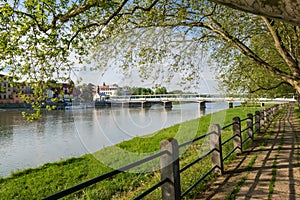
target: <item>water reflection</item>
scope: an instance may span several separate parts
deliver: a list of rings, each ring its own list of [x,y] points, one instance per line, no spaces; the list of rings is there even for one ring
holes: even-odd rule
[[[18,124],[25,124],[26,122],[23,118],[20,111],[17,115],[15,112],[15,111],[4,110],[0,109],[0,145],[4,145],[6,143],[11,143],[13,139],[13,133],[14,127],[18,126]]]
[[[172,109],[166,109],[162,107],[146,108],[91,109],[56,111],[46,112],[39,121],[31,123],[27,122],[21,115],[21,111],[14,111],[0,110],[0,176],[5,176],[9,175],[11,171],[15,171],[22,168],[35,167],[46,162],[51,162],[74,156],[78,156],[96,151],[103,147],[113,145],[122,141],[127,140],[136,136],[142,136],[172,125],[184,121],[196,118],[206,113],[212,112],[217,110],[207,108],[206,111],[200,110],[199,104],[184,104],[180,105],[174,105]],[[223,109],[227,107],[226,103],[218,108]]]

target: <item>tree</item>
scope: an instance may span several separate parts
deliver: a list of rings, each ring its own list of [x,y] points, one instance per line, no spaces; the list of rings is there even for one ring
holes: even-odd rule
[[[167,93],[170,94],[180,94],[191,93],[189,92],[184,92],[181,90],[174,90]]]
[[[248,90],[250,96],[269,97],[277,97],[284,96],[295,93],[295,89],[288,84],[280,78],[272,74],[264,68],[260,68],[257,64],[244,55],[240,55],[235,57],[235,61],[231,64],[230,68],[218,70],[223,82],[223,87],[228,88],[235,93],[241,93]],[[288,68],[276,49],[273,44],[271,38],[265,34],[261,34],[251,38],[250,45],[249,45],[259,56],[264,58],[269,64],[283,70],[288,70]]]
[[[160,87],[156,86],[155,88],[155,92],[153,93],[158,94],[168,94],[166,87]]]
[[[256,1],[250,0],[241,0],[237,1],[233,0],[211,0],[213,1],[236,9],[241,10],[259,15],[275,19],[279,19],[292,24],[300,26],[300,1],[298,0],[254,0]]]
[[[128,51],[119,51],[118,57],[122,57],[121,63],[120,67],[127,69],[133,66],[138,66],[142,77],[148,78],[151,74],[153,79],[157,81],[158,75],[154,72],[158,71],[163,75],[171,71],[182,73],[186,81],[196,80],[200,70],[195,59],[201,52],[206,51],[210,52],[213,61],[218,64],[217,69],[223,77],[227,83],[225,75],[229,77],[231,81],[240,82],[243,78],[248,77],[241,87],[233,87],[232,84],[227,84],[229,90],[231,89],[236,91],[243,90],[243,92],[266,91],[280,87],[284,85],[291,91],[291,87],[300,93],[299,40],[300,31],[299,27],[284,23],[280,21],[274,21],[264,17],[260,17],[229,9],[204,1],[200,2],[196,1],[180,1],[172,2],[168,0],[169,4],[157,5],[148,12],[141,12],[139,18],[129,18],[127,23],[136,28],[134,32],[128,33],[124,40],[118,38],[118,45],[112,49],[125,49]],[[248,82],[263,76],[268,78],[262,82],[250,85],[256,81]],[[240,66],[239,74],[234,73],[235,66]],[[143,43],[147,38],[151,41],[148,45]],[[164,63],[161,67],[161,62],[166,60],[170,63],[167,65]],[[135,43],[128,47],[129,41],[135,41]],[[99,61],[106,58],[99,56]],[[242,63],[248,64],[242,68]],[[103,47],[99,47],[100,51],[103,51]],[[137,19],[143,19],[141,23]],[[100,56],[99,51],[95,55]],[[143,32],[138,35],[138,31]],[[168,78],[173,75],[168,74]]]
[[[129,90],[130,91],[132,95],[149,95],[153,94],[153,91],[149,88],[134,87]]]
[[[108,57],[115,57],[119,66],[128,71],[133,66],[137,66],[143,78],[162,76],[161,79],[167,79],[180,71],[184,75],[183,82],[196,80],[199,75],[199,61],[195,58],[202,52],[206,51],[214,55],[215,60],[228,65],[223,65],[220,69],[225,69],[235,63],[234,59],[243,55],[257,66],[270,73],[283,83],[288,84],[300,92],[299,77],[299,27],[272,20],[268,17],[277,18],[278,9],[282,14],[279,18],[299,25],[299,0],[294,1],[286,0],[286,11],[289,7],[294,8],[292,12],[282,11],[280,1],[263,1],[257,4],[244,4],[247,0],[240,1],[239,5],[234,1],[226,0],[220,1],[216,0],[232,7],[253,12],[253,6],[258,6],[254,9],[267,17],[260,17],[230,9],[205,0],[200,1],[192,0],[149,0],[137,1],[119,0],[111,1],[101,0],[57,1],[15,0],[7,2],[0,0],[0,52],[1,68],[8,70],[14,75],[15,79],[21,79],[30,85],[36,88],[34,94],[40,103],[47,86],[42,86],[54,76],[58,80],[68,80],[73,69],[74,62],[71,58],[75,56],[81,63],[92,54],[94,59],[99,59],[98,63],[106,67]],[[279,66],[270,63],[251,46],[251,38],[261,36],[271,38],[275,48],[283,63]],[[263,8],[275,8],[279,8],[266,13]],[[106,45],[108,41],[116,42],[111,47]],[[217,58],[218,52],[225,52],[222,57]],[[40,108],[40,104],[35,104],[36,110]],[[139,44],[135,45],[136,39],[140,40]],[[161,64],[169,61],[168,66]],[[153,43],[148,43],[151,39]],[[112,51],[116,55],[111,55]]]
[[[76,89],[80,90],[80,92],[81,90],[80,101],[85,102],[92,102],[93,100],[93,92],[95,87],[94,85],[90,83],[86,84],[84,82],[84,84],[77,86],[76,85]]]

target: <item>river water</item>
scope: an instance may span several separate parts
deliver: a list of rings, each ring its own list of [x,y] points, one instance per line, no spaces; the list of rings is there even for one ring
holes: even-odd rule
[[[28,122],[21,116],[21,111],[15,110],[0,110],[0,176],[4,177],[18,170],[31,167],[36,167],[45,163],[50,162],[57,161],[64,158],[74,157],[94,152],[106,146],[110,146],[125,140],[138,136],[145,135],[181,122],[197,118],[203,115],[228,108],[228,103],[208,103],[206,109],[201,111],[198,103],[174,105],[172,109],[154,106],[149,109],[137,108],[86,109],[78,109],[50,111],[46,112],[41,119],[35,122]]]

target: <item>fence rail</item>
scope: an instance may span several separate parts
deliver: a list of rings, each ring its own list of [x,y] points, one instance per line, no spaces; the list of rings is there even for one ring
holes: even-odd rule
[[[253,140],[253,135],[259,133],[263,130],[267,129],[272,119],[278,110],[282,108],[285,104],[281,104],[266,108],[255,112],[255,116],[248,114],[246,118],[242,119],[238,117],[234,117],[232,123],[221,128],[217,123],[210,126],[210,132],[179,145],[176,139],[171,138],[163,140],[160,145],[160,152],[150,156],[107,173],[52,195],[43,199],[58,199],[83,189],[89,186],[102,181],[123,172],[155,159],[160,158],[160,168],[161,180],[133,199],[140,199],[146,196],[155,190],[161,187],[162,193],[162,199],[167,200],[175,200],[180,199],[185,196],[202,181],[209,175],[214,172],[220,174],[224,174],[224,161],[230,157],[234,152],[241,153],[243,150],[243,144],[249,140]],[[179,149],[198,141],[209,136],[210,142],[210,150],[201,156],[187,164],[180,169],[179,162]],[[212,167],[198,179],[188,187],[185,191],[181,192],[180,174],[202,160],[211,155]],[[222,147],[231,141],[233,141],[233,149],[228,154],[223,157]],[[221,141],[222,131],[226,130],[231,127],[233,135],[224,141]],[[241,127],[242,122],[246,122],[246,127],[241,131]]]

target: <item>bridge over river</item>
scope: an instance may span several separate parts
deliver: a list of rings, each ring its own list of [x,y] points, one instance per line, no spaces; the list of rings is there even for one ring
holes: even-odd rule
[[[249,101],[249,98],[243,97],[227,97],[223,95],[219,94],[162,94],[158,95],[130,95],[114,96],[110,97],[111,106],[126,107],[142,107],[146,108],[157,104],[168,108],[172,107],[172,102],[196,102],[200,104],[200,108],[205,108],[205,103],[218,102],[228,102],[229,108],[232,108],[234,102],[239,102],[241,103]],[[274,103],[280,103],[296,101],[293,97],[289,98],[261,98],[253,99],[252,101],[263,103],[271,102]]]

